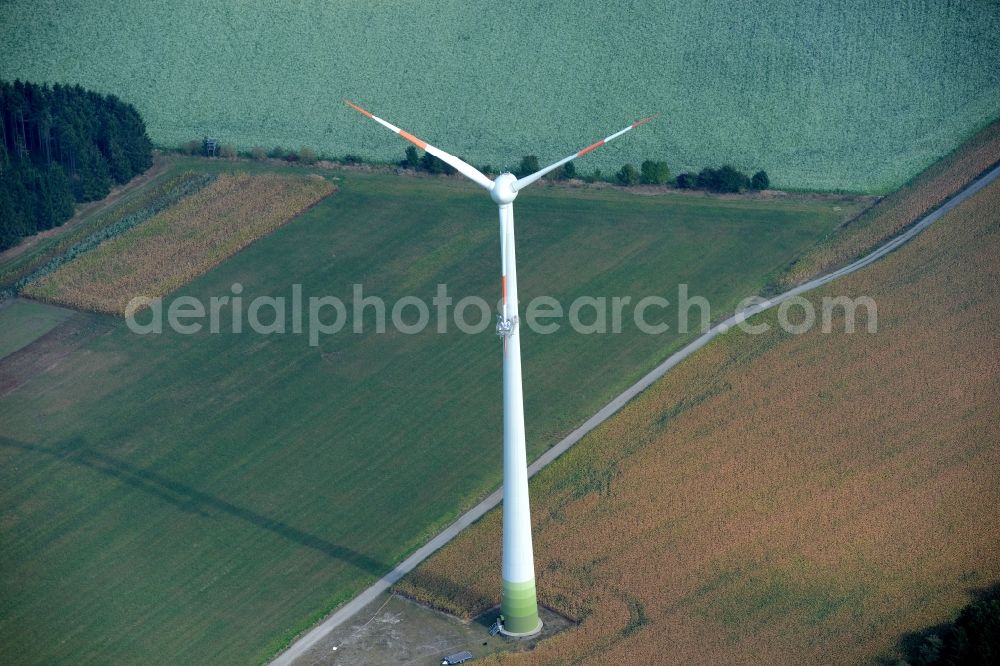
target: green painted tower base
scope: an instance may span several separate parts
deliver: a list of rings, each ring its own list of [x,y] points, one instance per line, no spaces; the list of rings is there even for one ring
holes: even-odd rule
[[[538,611],[535,584],[534,580],[523,582],[511,582],[504,580],[503,585],[502,600],[500,612],[504,619],[501,633],[507,636],[516,637],[524,637],[536,634],[542,629],[542,623]]]

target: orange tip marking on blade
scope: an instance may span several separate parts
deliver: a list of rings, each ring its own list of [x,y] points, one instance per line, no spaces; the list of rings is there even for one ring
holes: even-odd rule
[[[400,130],[400,136],[414,144],[422,150],[426,150],[427,143],[409,133],[404,130]]]
[[[633,123],[631,127],[634,128],[647,123],[660,116],[661,114],[658,113],[651,116],[642,119]]]
[[[580,157],[604,145],[606,141],[603,139],[585,148],[577,153],[576,157]]]
[[[345,99],[345,103],[349,106],[365,116],[369,118],[373,117],[372,113],[356,105],[350,101]]]
[[[502,293],[502,301],[505,305],[507,301],[506,279],[506,277],[504,274],[501,279]]]

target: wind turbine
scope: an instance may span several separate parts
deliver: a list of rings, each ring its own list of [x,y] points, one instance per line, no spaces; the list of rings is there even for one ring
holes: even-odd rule
[[[510,173],[504,173],[492,180],[470,164],[425,142],[345,99],[347,105],[451,166],[460,173],[487,190],[499,209],[500,232],[502,313],[497,316],[497,332],[503,339],[503,526],[501,615],[503,619],[502,633],[511,636],[530,636],[540,631],[542,626],[538,613],[533,560],[524,423],[520,349],[518,331],[518,300],[514,236],[513,202],[520,191],[559,167],[598,148],[656,117],[652,116],[642,119],[607,137],[534,173],[519,179]]]

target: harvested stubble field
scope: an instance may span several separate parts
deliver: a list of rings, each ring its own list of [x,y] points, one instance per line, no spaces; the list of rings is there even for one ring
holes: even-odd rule
[[[762,316],[772,331],[755,337],[736,331],[724,335],[643,394],[532,481],[539,592],[543,603],[581,621],[578,627],[539,646],[533,653],[500,656],[502,663],[858,663],[890,655],[901,634],[946,620],[968,600],[967,592],[1000,578],[1000,518],[994,509],[1000,492],[1000,354],[992,316],[1000,309],[1000,184],[995,183],[948,215],[897,254],[810,297],[815,305],[823,295],[873,296],[878,304],[878,334],[868,334],[862,316],[856,334],[846,335],[840,318],[829,335],[816,330],[796,337],[778,330],[773,313]],[[495,510],[398,586],[403,593],[466,617],[498,603],[500,516]]]
[[[334,190],[333,184],[317,175],[303,177],[273,174],[232,173],[220,175],[213,183],[137,227],[85,254],[25,289],[24,294],[34,299],[86,310],[121,315],[130,299],[136,296],[161,297],[185,284],[294,217]]]

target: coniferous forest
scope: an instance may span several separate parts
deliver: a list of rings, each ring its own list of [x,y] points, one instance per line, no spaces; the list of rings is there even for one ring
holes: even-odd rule
[[[16,245],[22,237],[60,225],[72,216],[75,203],[100,199],[108,194],[113,184],[121,184],[147,169],[152,163],[151,145],[142,119],[135,108],[115,97],[86,90],[78,85],[40,85],[17,81],[12,83],[0,81],[0,207],[0,250]]]

